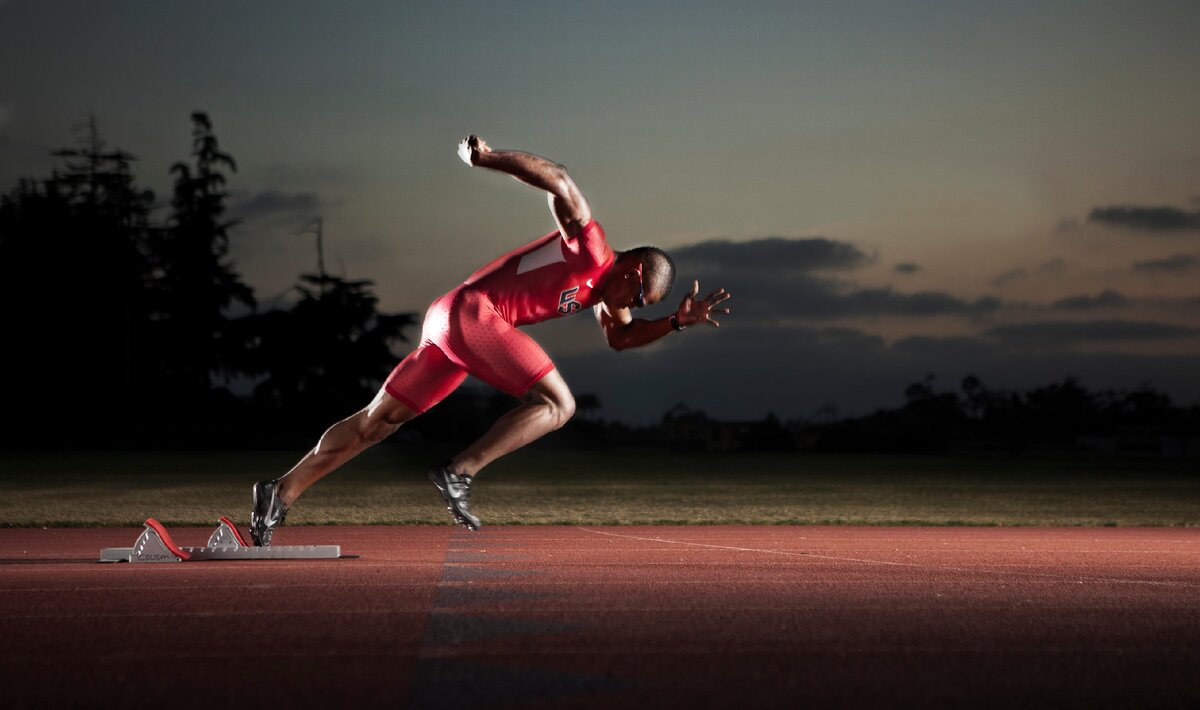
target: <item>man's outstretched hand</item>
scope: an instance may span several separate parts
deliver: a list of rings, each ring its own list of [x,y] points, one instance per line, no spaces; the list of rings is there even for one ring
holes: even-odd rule
[[[458,145],[458,153],[463,162],[470,166],[475,166],[479,154],[490,152],[491,149],[482,138],[472,134],[464,138]]]
[[[713,292],[703,299],[697,299],[699,292],[699,282],[695,279],[692,291],[683,300],[676,314],[679,325],[685,327],[699,323],[705,322],[714,327],[719,327],[719,323],[712,318],[713,314],[730,314],[730,307],[718,308],[715,307],[731,298],[731,294],[723,288]]]

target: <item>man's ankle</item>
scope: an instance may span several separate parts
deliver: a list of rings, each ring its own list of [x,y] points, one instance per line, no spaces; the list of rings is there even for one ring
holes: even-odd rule
[[[472,478],[478,472],[470,467],[464,462],[456,462],[452,460],[442,465],[448,472],[460,477]]]

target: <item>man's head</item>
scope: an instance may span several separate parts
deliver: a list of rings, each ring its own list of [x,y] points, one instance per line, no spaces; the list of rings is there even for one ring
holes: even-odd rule
[[[605,288],[604,302],[611,308],[634,308],[659,302],[666,298],[672,289],[675,277],[675,266],[670,256],[660,249],[646,246],[633,249],[619,253],[613,267],[612,274]]]

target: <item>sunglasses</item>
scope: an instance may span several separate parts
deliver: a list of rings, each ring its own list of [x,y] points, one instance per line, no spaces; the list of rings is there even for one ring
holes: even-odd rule
[[[642,308],[646,305],[645,303],[644,284],[642,272],[642,265],[639,263],[637,270],[639,291],[633,303],[634,308]]]

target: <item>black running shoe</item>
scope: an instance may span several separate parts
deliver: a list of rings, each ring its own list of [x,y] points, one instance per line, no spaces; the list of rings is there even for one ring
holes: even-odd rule
[[[461,476],[449,471],[446,464],[434,468],[428,473],[428,477],[438,490],[442,497],[455,522],[471,530],[479,530],[482,526],[480,519],[471,513],[469,507],[471,478],[467,476]]]
[[[287,509],[282,503],[277,493],[278,485],[278,479],[256,483],[253,488],[253,507],[250,520],[250,532],[254,546],[270,546],[275,526],[283,523],[287,513]]]

